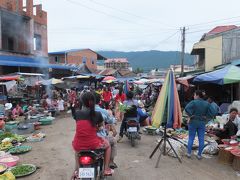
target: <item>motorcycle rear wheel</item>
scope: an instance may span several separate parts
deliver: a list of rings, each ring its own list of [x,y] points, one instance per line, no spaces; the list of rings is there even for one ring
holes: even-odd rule
[[[135,143],[136,144],[134,136],[131,134],[130,136],[131,146],[134,147],[135,147]]]

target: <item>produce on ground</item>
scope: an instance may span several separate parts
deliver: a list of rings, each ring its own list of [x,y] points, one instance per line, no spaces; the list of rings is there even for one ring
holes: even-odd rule
[[[27,152],[31,150],[32,149],[31,146],[17,146],[15,147],[10,149],[9,152],[12,154],[19,154]]]
[[[0,135],[0,141],[4,140],[6,138],[10,138],[12,142],[12,140],[17,140],[19,142],[23,142],[27,139],[25,138],[27,137],[19,135],[10,133],[9,132],[5,132],[5,133]]]
[[[15,180],[16,179],[12,172],[10,171],[6,172],[4,174],[0,175],[0,180]]]
[[[11,171],[15,177],[19,177],[27,175],[33,173],[35,170],[36,172],[36,167],[33,165],[23,164],[21,165],[15,166],[15,167],[11,169]]]
[[[6,170],[7,168],[5,165],[1,164],[0,165],[0,172],[2,172]]]

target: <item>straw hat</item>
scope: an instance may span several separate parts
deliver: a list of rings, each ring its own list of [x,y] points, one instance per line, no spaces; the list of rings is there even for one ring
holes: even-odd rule
[[[12,107],[12,103],[6,103],[5,106],[5,110],[10,110]]]

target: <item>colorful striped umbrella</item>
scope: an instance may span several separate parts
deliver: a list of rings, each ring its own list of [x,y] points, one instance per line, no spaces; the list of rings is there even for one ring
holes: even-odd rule
[[[180,103],[176,84],[174,75],[172,70],[169,70],[167,74],[163,85],[158,98],[152,114],[152,126],[156,128],[157,128],[161,127],[159,126],[165,123],[168,128],[179,128],[181,127],[182,115]]]

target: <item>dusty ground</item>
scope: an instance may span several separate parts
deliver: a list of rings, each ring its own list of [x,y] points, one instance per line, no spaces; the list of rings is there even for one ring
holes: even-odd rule
[[[199,162],[196,158],[190,159],[184,158],[181,165],[177,160],[170,157],[165,157],[161,158],[159,168],[154,168],[157,157],[157,153],[151,161],[148,157],[155,145],[156,136],[143,135],[141,140],[135,148],[132,148],[126,138],[122,142],[118,144],[118,155],[116,161],[119,167],[115,172],[114,176],[109,179],[120,180],[156,180],[160,179],[173,180],[191,179],[199,180],[197,179],[206,180],[216,180],[221,179],[232,180],[239,179],[230,166],[219,164],[215,158],[211,159],[204,159]],[[20,156],[20,162],[25,163],[31,163],[40,167],[36,173],[30,176],[23,178],[25,180],[69,180],[74,166],[74,160],[73,151],[71,147],[71,142],[74,134],[75,126],[73,119],[69,117],[64,118],[57,118],[53,124],[53,125],[43,127],[41,131],[47,135],[43,142],[28,143],[33,147],[31,152]]]

